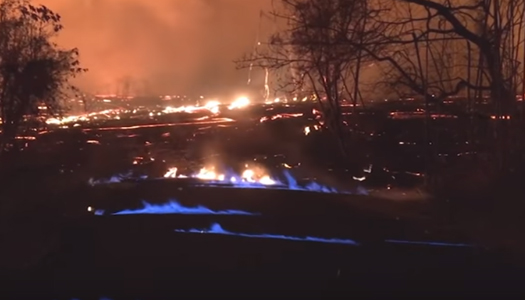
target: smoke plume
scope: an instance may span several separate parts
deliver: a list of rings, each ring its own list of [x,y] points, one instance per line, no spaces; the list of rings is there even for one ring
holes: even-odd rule
[[[65,28],[58,38],[59,45],[66,47],[76,47],[80,49],[82,66],[90,70],[77,81],[80,88],[99,93],[113,93],[127,82],[131,91],[154,93],[222,93],[246,86],[247,71],[236,71],[232,61],[253,48],[259,25],[259,13],[262,9],[267,10],[271,5],[271,0],[74,0],[36,0],[32,2],[45,5],[61,15]]]

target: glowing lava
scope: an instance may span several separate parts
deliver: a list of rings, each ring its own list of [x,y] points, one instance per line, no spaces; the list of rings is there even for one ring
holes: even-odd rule
[[[195,207],[188,207],[181,205],[178,201],[172,200],[167,203],[161,204],[151,204],[143,200],[143,207],[138,209],[132,209],[124,210],[111,214],[114,215],[139,215],[150,214],[165,215],[170,214],[193,215],[258,215],[258,214],[237,210],[229,210],[215,211],[208,208],[200,205]]]
[[[232,110],[235,109],[239,109],[244,108],[250,105],[250,100],[246,97],[240,97],[234,101],[229,105],[228,109]]]
[[[218,113],[219,109],[218,105],[215,105],[211,104],[213,105],[203,106],[189,106],[173,107],[169,106],[164,109],[163,112],[164,114],[181,113],[194,113],[208,111],[214,114]]]
[[[273,239],[278,239],[294,241],[313,242],[321,243],[344,244],[348,245],[359,246],[358,242],[348,239],[325,238],[313,237],[300,237],[280,235],[266,234],[254,234],[238,233],[227,231],[222,228],[220,224],[214,222],[209,229],[204,230],[200,229],[180,230],[175,230],[175,232],[182,233],[198,233],[224,235],[236,236],[250,238]]]
[[[219,109],[220,103],[220,102],[213,100],[214,101],[210,101],[205,104],[204,107],[214,114],[219,114],[220,112],[220,107]]]
[[[78,115],[71,115],[59,118],[51,117],[46,119],[46,124],[51,125],[61,125],[74,124],[80,122],[87,122],[104,119],[109,120],[119,120],[124,116],[129,114],[134,116],[138,113],[144,113],[144,111],[135,109],[131,110],[127,109],[107,109],[105,110]],[[188,105],[175,107],[171,106],[166,107],[161,111],[149,111],[148,115],[151,117],[160,116],[164,114],[184,113],[188,114],[201,113],[209,113],[212,115],[216,115],[220,114],[220,110],[221,102],[215,100],[211,100],[202,105]],[[242,109],[250,105],[250,100],[245,97],[241,97],[232,102],[227,108],[231,110],[236,109]]]

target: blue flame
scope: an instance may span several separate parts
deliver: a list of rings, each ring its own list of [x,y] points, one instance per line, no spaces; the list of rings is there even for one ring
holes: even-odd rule
[[[241,176],[230,170],[225,175],[223,180],[207,180],[201,179],[199,186],[226,187],[240,188],[259,189],[271,189],[288,190],[312,192],[340,194],[351,194],[351,193],[343,191],[315,182],[310,182],[304,185],[299,184],[295,178],[291,174],[288,170],[283,170],[284,182],[276,179],[272,178],[273,183],[269,184],[253,181],[248,181]],[[124,174],[120,174],[107,179],[102,179],[98,180],[90,179],[88,184],[92,185],[119,183],[132,178],[130,175]],[[368,191],[362,187],[358,187],[356,194],[361,195],[368,195]],[[145,180],[149,178],[144,176],[139,179]],[[199,179],[191,176],[189,178]]]
[[[248,181],[231,170],[228,170],[225,175],[223,180],[203,180],[203,183],[199,186],[211,186],[222,187],[226,185],[236,188],[263,189],[271,189],[288,190],[301,191],[325,193],[344,194],[350,194],[331,187],[326,186],[316,182],[310,182],[303,186],[298,183],[287,169],[282,172],[286,182],[273,178],[270,179],[274,182],[271,184],[266,184],[255,181]],[[361,190],[360,194],[363,194]]]
[[[456,243],[437,242],[421,241],[415,241],[395,240],[385,240],[386,243],[400,244],[421,245],[431,246],[452,247],[473,247],[473,245]]]
[[[198,215],[259,215],[253,213],[237,210],[229,210],[215,211],[203,206],[199,205],[195,207],[187,207],[180,204],[179,202],[173,200],[163,204],[151,204],[143,200],[143,208],[123,210],[112,214],[113,215],[120,215],[155,214],[163,215],[168,214]]]
[[[241,177],[232,172],[227,173],[226,179],[221,181],[217,180],[204,181],[204,183],[200,186],[229,185],[235,188],[264,189],[272,189],[285,190],[302,191],[323,193],[344,194],[349,194],[349,193],[337,190],[337,189],[320,184],[316,182],[310,182],[305,185],[300,185],[297,181],[286,169],[283,173],[286,181],[284,182],[271,178],[276,183],[272,184],[263,184],[259,182],[250,182],[245,180]]]
[[[286,170],[284,171],[283,172],[283,176],[284,175],[288,184],[287,185],[288,189],[292,190],[309,191],[313,192],[332,193],[340,193],[337,189],[325,186],[315,182],[308,183],[306,186],[302,186],[298,184],[296,179]]]
[[[359,246],[360,244],[354,240],[333,238],[308,237],[301,237],[280,235],[268,234],[254,234],[240,233],[228,231],[222,228],[220,224],[214,222],[210,227],[210,229],[204,229],[174,230],[178,233],[189,233],[210,234],[227,235],[251,238],[272,239],[280,239],[294,241],[316,242],[321,243],[341,244]],[[391,240],[390,239],[383,242],[390,244],[406,244],[430,246],[451,247],[475,247],[472,245],[441,242],[417,241]]]
[[[92,178],[89,179],[88,184],[92,186],[96,185],[105,184],[115,183],[119,183],[126,179],[127,178],[126,175],[115,175],[111,177],[106,179],[100,179],[96,180]]]
[[[312,237],[300,237],[280,235],[266,234],[255,234],[237,233],[224,230],[219,223],[213,223],[210,227],[210,229],[202,230],[197,229],[183,230],[175,230],[175,232],[182,233],[201,233],[210,234],[227,235],[244,237],[251,238],[274,239],[280,239],[294,241],[314,242],[321,243],[343,244],[356,246],[360,245],[357,242],[349,239],[326,238]]]

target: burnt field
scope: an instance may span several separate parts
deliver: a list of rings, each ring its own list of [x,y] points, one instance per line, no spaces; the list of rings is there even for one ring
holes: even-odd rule
[[[511,263],[502,255],[469,242],[467,237],[442,228],[434,228],[426,222],[378,214],[360,204],[370,199],[360,196],[263,189],[232,189],[220,187],[197,188],[168,180],[153,185],[98,186],[96,195],[102,193],[108,196],[94,198],[92,193],[86,192],[74,199],[92,208],[82,217],[68,218],[55,222],[53,232],[58,241],[31,271],[10,274],[3,282],[7,284],[5,291],[13,295],[35,299],[98,299],[102,296],[112,299],[168,299],[189,293],[194,297],[216,298],[257,292],[263,295],[274,296],[293,291],[295,296],[323,298],[328,295],[349,296],[359,293],[378,296],[395,295],[422,295],[432,290],[441,295],[484,295],[488,292],[519,296],[522,270]],[[21,231],[26,237],[46,231],[33,220],[26,220],[29,228]],[[145,193],[152,196],[148,204],[141,203]]]
[[[423,187],[424,159],[424,120],[417,114],[404,114],[387,109],[359,110],[351,147],[356,155],[344,161],[333,137],[318,125],[314,106],[308,103],[294,104],[254,105],[239,109],[168,111],[156,108],[140,108],[100,114],[72,122],[49,125],[45,131],[29,133],[19,138],[20,150],[3,162],[13,171],[3,174],[1,238],[3,242],[1,272],[14,294],[21,295],[30,287],[45,294],[45,299],[104,296],[149,299],[167,290],[172,296],[183,290],[216,289],[226,293],[257,289],[269,292],[281,290],[318,291],[375,292],[378,288],[402,293],[439,288],[445,293],[460,287],[466,292],[517,291],[522,270],[511,266],[516,262],[499,252],[498,248],[450,221],[459,215],[450,202],[427,192]],[[434,150],[444,166],[465,166],[484,150],[482,144],[472,145],[463,130],[472,121],[457,115],[435,115],[433,119],[432,135],[440,138]],[[456,186],[479,188],[479,180],[471,184],[465,172],[456,175]]]
[[[416,186],[421,185],[424,168],[424,121],[420,115],[401,115],[386,108],[374,110],[358,110],[358,116],[352,122],[359,124],[354,130],[356,138],[350,141],[350,152],[355,152],[355,157],[343,160],[337,143],[331,134],[321,129],[316,120],[315,105],[305,104],[280,104],[252,106],[239,110],[230,110],[223,108],[218,115],[205,111],[162,113],[154,108],[135,109],[112,115],[105,115],[62,125],[49,126],[47,131],[20,137],[22,166],[38,166],[42,172],[59,172],[69,174],[78,174],[97,179],[130,172],[139,176],[162,177],[169,168],[176,167],[182,172],[195,172],[207,164],[238,168],[248,163],[255,163],[269,169],[289,168],[305,177],[322,177],[337,184],[353,185],[352,177],[362,177],[364,170],[370,170],[365,180],[359,180],[360,185],[379,187]],[[434,118],[432,135],[439,141],[435,147],[435,155],[447,164],[452,164],[467,157],[474,156],[484,148],[469,143],[463,129],[469,124],[469,119],[455,118]],[[347,108],[349,115],[352,108]]]

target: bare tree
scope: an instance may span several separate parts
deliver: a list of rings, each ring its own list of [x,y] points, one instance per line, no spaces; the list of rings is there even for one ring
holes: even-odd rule
[[[464,1],[442,0],[398,0],[389,3],[388,7],[379,0],[374,5],[383,7],[380,15],[373,21],[384,24],[384,39],[380,42],[390,45],[380,53],[374,45],[364,45],[363,51],[387,65],[391,82],[402,85],[428,99],[442,100],[465,90],[469,93],[472,89],[479,97],[485,90],[491,97],[493,110],[497,120],[494,127],[495,149],[501,168],[508,164],[505,161],[512,143],[517,140],[515,134],[510,125],[518,114],[515,96],[519,79],[518,49],[523,42],[521,35],[525,4],[525,0],[468,0]],[[450,45],[466,44],[463,54]],[[348,41],[354,45],[358,43]]]
[[[256,54],[245,57],[237,62],[240,68],[248,68],[254,65],[266,69],[291,69],[290,75],[285,82],[287,87],[292,87],[289,91],[307,93],[313,96],[317,99],[323,114],[324,125],[338,138],[343,153],[347,155],[348,147],[346,141],[345,122],[342,117],[341,104],[344,97],[357,98],[358,94],[359,70],[361,63],[369,57],[359,46],[346,42],[350,40],[358,44],[381,45],[372,41],[379,35],[367,22],[377,13],[368,6],[366,0],[279,0],[280,6],[270,13],[280,24],[284,24],[284,28],[271,36],[263,49],[258,50]],[[349,86],[354,88],[354,92],[350,90]],[[353,84],[349,85],[350,80]]]
[[[79,67],[77,49],[65,50],[61,49],[50,40],[62,29],[59,16],[44,6],[34,6],[23,0],[6,0],[0,3],[0,113],[2,129],[2,143],[0,151],[15,138],[17,132],[25,117],[38,115],[38,105],[46,105],[50,113],[60,113],[63,107],[63,101],[68,92],[76,90],[67,81],[72,77],[86,70]]]

